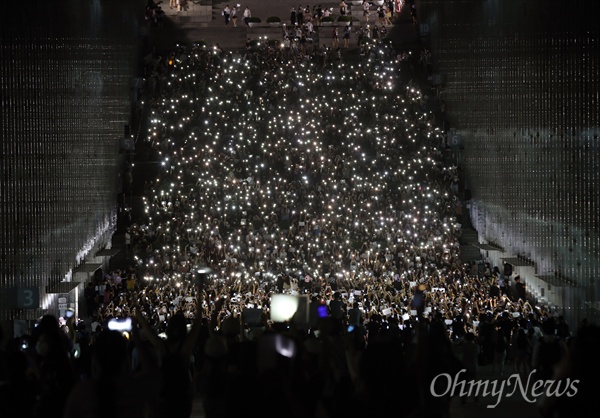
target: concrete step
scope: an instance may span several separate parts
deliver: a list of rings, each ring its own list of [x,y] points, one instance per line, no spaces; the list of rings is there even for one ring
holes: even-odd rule
[[[481,260],[481,254],[479,249],[470,245],[460,246],[460,257],[462,262],[465,263],[474,261],[479,260]]]

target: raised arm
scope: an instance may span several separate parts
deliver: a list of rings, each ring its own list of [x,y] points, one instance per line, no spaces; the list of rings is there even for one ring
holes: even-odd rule
[[[182,354],[188,358],[192,354],[201,330],[202,324],[202,305],[204,289],[202,283],[197,286],[197,292],[196,311],[194,320],[191,331],[187,336],[182,349]]]
[[[138,305],[136,309],[136,314],[135,318],[140,325],[145,334],[148,339],[155,347],[159,352],[162,358],[165,354],[165,346],[163,342],[160,338],[148,323],[144,317],[141,310]]]

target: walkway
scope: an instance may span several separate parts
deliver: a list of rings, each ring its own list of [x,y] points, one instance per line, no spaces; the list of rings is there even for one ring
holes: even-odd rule
[[[271,38],[281,39],[281,28],[272,28],[266,23],[266,19],[271,16],[276,16],[281,18],[282,23],[290,24],[290,12],[293,7],[298,7],[299,2],[295,0],[278,0],[274,1],[250,0],[240,4],[238,11],[238,23],[237,27],[225,25],[221,12],[226,5],[234,5],[235,3],[219,2],[211,6],[207,0],[188,1],[189,7],[184,12],[169,8],[168,3],[164,2],[159,4],[166,14],[166,21],[162,27],[152,27],[149,31],[151,45],[155,46],[158,51],[167,51],[172,49],[175,44],[189,45],[198,41],[203,41],[209,44],[218,43],[223,49],[244,49],[247,40],[255,39],[265,35]],[[395,30],[401,30],[404,39],[414,42],[418,39],[416,28],[413,24],[407,6],[401,13],[401,25]],[[246,5],[250,8],[252,16],[261,18],[260,28],[249,28],[242,22],[242,15]],[[333,15],[336,19],[339,15],[339,2],[327,1],[323,2],[311,1],[301,3],[304,7],[308,6],[320,5],[325,8],[333,8]],[[355,6],[350,8],[355,27],[368,24],[364,19],[361,6]],[[372,14],[368,23],[372,25],[377,22],[376,7],[371,7]],[[325,30],[319,35],[327,40],[322,42],[329,42],[331,30]],[[352,39],[354,45],[356,40]]]

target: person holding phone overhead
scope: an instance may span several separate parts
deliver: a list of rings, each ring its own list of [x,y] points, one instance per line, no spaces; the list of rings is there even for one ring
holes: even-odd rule
[[[150,326],[142,314],[141,310],[136,309],[136,317],[148,339],[158,351],[161,359],[160,373],[162,378],[162,383],[158,398],[158,416],[168,418],[189,418],[192,412],[193,390],[192,379],[190,371],[192,354],[202,326],[202,305],[203,281],[199,281],[197,289],[196,313],[191,332],[187,332],[186,317],[180,312],[175,313],[169,320],[166,331],[167,339],[163,341]]]
[[[134,326],[132,338],[138,348],[142,367],[140,372],[135,374],[130,373],[128,369],[128,361],[127,340],[120,332],[107,330],[100,333],[94,342],[92,357],[92,378],[75,386],[68,397],[64,411],[63,418],[98,418],[102,417],[129,418],[146,418],[153,407],[153,401],[156,397],[155,389],[159,383],[158,367],[150,354],[140,342],[139,333]]]

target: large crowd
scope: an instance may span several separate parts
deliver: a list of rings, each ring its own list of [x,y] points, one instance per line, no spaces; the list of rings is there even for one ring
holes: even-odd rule
[[[428,96],[401,68],[400,54],[388,43],[370,40],[361,59],[348,61],[339,51],[321,46],[291,54],[277,43],[253,42],[244,53],[225,52],[216,47],[198,46],[152,60],[148,88],[153,105],[148,140],[160,163],[158,178],[146,185],[145,216],[129,228],[134,266],[98,276],[84,292],[91,324],[69,317],[64,324],[45,316],[29,338],[14,340],[3,355],[1,410],[10,416],[121,417],[190,417],[194,391],[201,392],[206,417],[343,417],[388,415],[414,417],[449,416],[450,396],[434,397],[429,388],[433,376],[465,369],[476,378],[479,366],[492,363],[495,373],[508,375],[507,359],[513,372],[528,373],[534,367],[542,380],[555,374],[583,377],[585,394],[597,389],[584,377],[596,375],[598,361],[582,364],[580,360],[599,342],[597,328],[584,328],[576,339],[562,318],[526,299],[523,285],[513,286],[514,272],[476,263],[464,266],[460,261],[460,207],[456,193],[456,168],[444,158],[445,139],[428,109]],[[305,314],[296,313],[289,322],[271,321],[271,303],[276,293],[307,301]],[[562,398],[548,410],[571,411],[588,406]],[[110,331],[111,324],[123,324],[131,317],[133,327]]]

